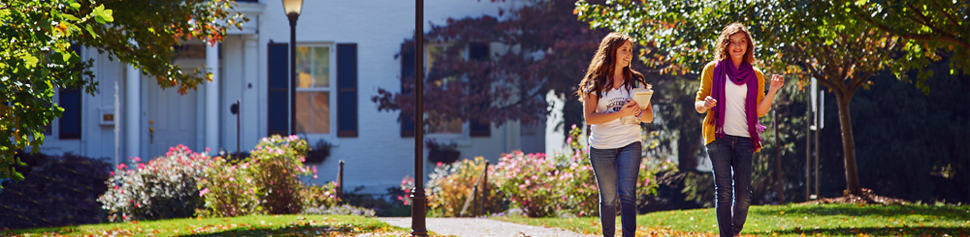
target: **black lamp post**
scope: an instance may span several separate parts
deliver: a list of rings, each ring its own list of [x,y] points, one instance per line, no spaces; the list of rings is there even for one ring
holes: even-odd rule
[[[416,103],[415,142],[414,152],[415,152],[414,164],[415,170],[415,186],[411,193],[412,205],[412,225],[411,236],[427,236],[425,221],[427,202],[423,186],[423,114],[423,81],[424,77],[423,56],[423,0],[416,0],[415,37],[415,88]]]
[[[295,128],[296,120],[296,108],[295,104],[296,86],[296,69],[295,65],[296,43],[295,39],[296,23],[302,9],[303,0],[281,0],[286,15],[289,21],[290,29],[290,76],[289,85],[290,83],[289,93],[290,97],[289,102],[290,117],[289,130],[290,135],[296,134]]]

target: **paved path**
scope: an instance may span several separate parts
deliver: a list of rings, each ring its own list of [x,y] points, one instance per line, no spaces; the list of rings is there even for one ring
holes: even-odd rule
[[[500,221],[483,218],[426,218],[426,226],[428,231],[443,235],[466,236],[559,236],[563,237],[584,236],[584,235],[559,229],[550,228],[526,225]],[[391,225],[411,229],[411,217],[383,217],[378,219]]]

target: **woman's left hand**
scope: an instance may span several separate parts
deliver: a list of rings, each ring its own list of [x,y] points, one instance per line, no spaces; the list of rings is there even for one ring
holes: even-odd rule
[[[638,112],[637,117],[641,122],[645,122],[649,123],[652,122],[653,118],[653,114],[652,105],[651,103],[648,103],[646,108],[639,113]]]
[[[771,82],[769,90],[774,91],[776,91],[781,88],[785,84],[785,80],[783,76],[777,74],[773,74],[771,78]]]

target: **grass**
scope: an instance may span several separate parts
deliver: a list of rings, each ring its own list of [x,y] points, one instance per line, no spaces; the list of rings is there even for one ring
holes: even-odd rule
[[[754,206],[750,208],[748,217],[742,234],[749,235],[877,235],[922,235],[941,236],[945,234],[952,236],[965,236],[970,234],[970,206],[940,205],[897,205],[893,206],[841,204],[791,204],[770,206]],[[637,216],[638,233],[668,235],[715,235],[717,231],[715,212],[713,208],[701,209],[655,212]],[[532,225],[555,227],[588,234],[600,234],[600,226],[598,217],[562,218],[495,217],[495,219]]]
[[[112,235],[127,236],[259,236],[275,235],[296,236],[336,236],[370,234],[375,234],[379,236],[390,235],[398,236],[407,235],[408,230],[388,225],[376,219],[357,216],[305,215],[267,215],[265,216],[248,216],[228,218],[209,218],[199,219],[193,218],[152,221],[136,221],[121,223],[114,223],[48,228],[26,229],[0,232],[0,236],[16,235],[21,236],[91,235],[98,236]]]

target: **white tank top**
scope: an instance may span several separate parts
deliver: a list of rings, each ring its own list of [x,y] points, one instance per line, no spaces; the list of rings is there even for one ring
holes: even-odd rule
[[[723,102],[725,106],[725,115],[723,129],[725,134],[740,137],[750,137],[745,110],[745,105],[747,93],[747,84],[737,85],[729,80],[725,80],[725,101]]]
[[[591,147],[599,149],[615,149],[640,141],[641,131],[639,123],[635,124],[623,124],[619,118],[600,124],[592,124],[590,127],[591,132],[588,141]],[[631,100],[630,91],[623,87],[616,89],[611,88],[603,96],[599,98],[596,107],[595,112],[600,113],[614,113],[619,111],[629,98]]]

